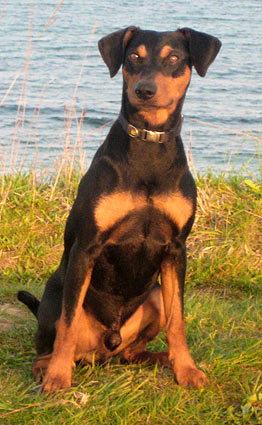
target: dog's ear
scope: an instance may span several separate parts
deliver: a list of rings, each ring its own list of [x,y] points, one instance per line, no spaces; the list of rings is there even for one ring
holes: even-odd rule
[[[219,39],[205,33],[199,32],[189,28],[183,28],[179,30],[184,34],[184,35],[188,43],[192,64],[195,68],[198,74],[202,77],[204,77],[206,73],[208,68],[214,60],[218,53],[222,44]]]
[[[102,38],[98,43],[99,50],[102,57],[105,63],[109,69],[111,78],[116,75],[120,67],[123,62],[124,54],[127,44],[133,36],[136,31],[137,33],[140,29],[134,26],[131,26],[126,28],[112,33]]]

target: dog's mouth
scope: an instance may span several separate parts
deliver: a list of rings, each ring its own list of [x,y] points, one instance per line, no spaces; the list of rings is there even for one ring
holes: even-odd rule
[[[135,108],[139,116],[141,117],[155,129],[160,126],[161,126],[165,123],[176,108],[177,102],[173,99],[167,99],[167,101],[158,101],[158,99],[143,100],[139,99],[133,99],[132,106]]]
[[[170,109],[175,104],[174,100],[171,99],[169,102],[165,103],[157,102],[159,101],[152,99],[148,100],[144,100],[138,99],[137,100],[133,105],[134,106],[140,110],[150,111],[154,111],[160,109]]]

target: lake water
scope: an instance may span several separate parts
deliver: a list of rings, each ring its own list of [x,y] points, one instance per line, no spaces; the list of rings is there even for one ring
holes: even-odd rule
[[[90,0],[59,1],[49,0],[34,1],[0,0],[0,115],[1,167],[6,171],[20,165],[23,158],[24,168],[30,167],[37,158],[37,166],[47,168],[53,165],[65,150],[65,139],[68,152],[81,145],[89,162],[108,131],[107,123],[117,117],[120,108],[122,81],[120,72],[112,81],[97,49],[97,41],[108,33],[130,25],[137,25],[144,29],[171,30],[186,26],[214,35],[221,39],[223,46],[217,58],[210,68],[205,78],[201,78],[194,72],[183,110],[185,115],[182,134],[185,145],[192,152],[195,170],[205,172],[210,167],[216,171],[230,169],[234,166],[237,171],[251,160],[247,169],[255,174],[258,170],[258,160],[251,157],[256,153],[257,143],[254,139],[231,133],[225,129],[250,135],[262,139],[262,0],[223,0],[186,2],[182,0],[172,1],[131,0],[127,1],[111,0],[98,1]],[[68,120],[68,112],[72,107],[76,110],[72,115],[72,121]],[[86,116],[80,121],[83,108]]]

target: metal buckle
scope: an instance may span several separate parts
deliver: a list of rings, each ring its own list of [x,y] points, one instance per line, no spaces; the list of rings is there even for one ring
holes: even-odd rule
[[[144,129],[138,129],[134,126],[132,124],[128,123],[128,129],[127,127],[128,133],[129,135],[134,138],[139,138],[144,141],[147,141],[157,143],[163,143],[164,141],[165,140],[161,140],[161,136],[162,136],[166,133],[162,132],[152,131]]]
[[[129,123],[128,126],[128,133],[131,137],[135,137],[134,138],[139,136],[139,130],[135,127]]]
[[[165,134],[164,132],[151,131],[147,130],[143,130],[144,136],[144,140],[157,143],[163,143],[163,141],[161,141],[161,136]]]

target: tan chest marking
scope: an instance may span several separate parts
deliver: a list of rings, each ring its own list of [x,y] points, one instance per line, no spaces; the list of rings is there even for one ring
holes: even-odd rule
[[[133,210],[138,210],[149,205],[145,196],[135,196],[128,192],[115,192],[115,193],[102,197],[97,203],[94,214],[96,223],[101,231],[105,231],[109,229],[118,221],[122,219]],[[184,197],[179,191],[171,195],[161,195],[153,197],[153,206],[170,217],[177,225],[181,230],[192,214],[193,210],[192,202]]]
[[[96,224],[102,232],[103,231],[107,230],[111,227],[118,221],[122,219],[129,213],[133,210],[142,208],[146,206],[146,202],[145,197],[139,196],[134,196],[128,192],[117,192],[103,197],[99,200],[94,212]]]
[[[153,197],[153,202],[155,207],[170,217],[172,221],[176,223],[179,229],[181,230],[191,216],[193,211],[193,207],[192,202],[184,197],[179,191],[174,194],[170,195],[161,195]]]

